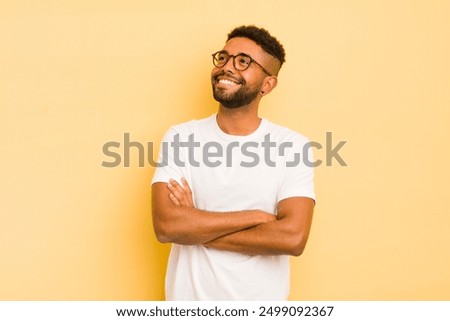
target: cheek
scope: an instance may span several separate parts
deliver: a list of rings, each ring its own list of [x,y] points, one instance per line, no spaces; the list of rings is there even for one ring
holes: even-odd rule
[[[259,88],[262,86],[263,82],[263,80],[259,79],[259,78],[246,75],[242,77],[244,81],[245,84],[249,87],[255,89],[255,88]]]
[[[218,74],[222,72],[221,68],[215,67],[211,70],[211,77],[213,77]]]

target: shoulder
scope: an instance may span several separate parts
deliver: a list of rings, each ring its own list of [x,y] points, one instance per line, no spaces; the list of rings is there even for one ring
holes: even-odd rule
[[[214,120],[215,114],[205,118],[200,119],[196,119],[174,125],[169,128],[168,132],[170,132],[173,134],[178,134],[181,136],[187,136],[209,126],[212,122]]]
[[[271,122],[265,119],[267,126],[267,131],[270,135],[270,137],[278,142],[291,142],[297,144],[306,144],[310,142],[309,138],[298,132],[284,126],[279,125]]]

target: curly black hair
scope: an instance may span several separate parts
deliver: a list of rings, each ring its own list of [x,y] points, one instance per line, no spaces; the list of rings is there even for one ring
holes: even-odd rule
[[[281,43],[266,30],[252,25],[247,26],[243,25],[232,30],[228,35],[227,41],[233,38],[240,37],[248,38],[258,44],[264,51],[268,53],[274,57],[280,62],[280,67],[285,61],[285,51]]]

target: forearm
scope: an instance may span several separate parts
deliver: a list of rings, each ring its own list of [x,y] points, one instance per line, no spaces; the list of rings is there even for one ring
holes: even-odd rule
[[[169,242],[186,245],[203,244],[226,235],[252,227],[267,221],[263,219],[263,212],[258,210],[253,210],[234,212],[225,212],[217,213],[199,210],[194,208],[180,207],[173,209],[170,214],[166,219],[160,219],[157,230],[157,234],[161,242]]]
[[[249,229],[243,230],[223,236],[205,244],[206,247],[252,255],[289,255],[298,256],[302,253],[307,241],[307,235],[304,231],[294,232],[285,226],[285,222],[279,220],[258,225]]]
[[[167,186],[170,191],[168,194],[162,183],[155,183],[153,190],[154,205],[153,212],[155,230],[159,240],[163,242],[171,242],[188,245],[195,244],[202,244],[207,247],[253,255],[291,255],[298,256],[302,254],[308,238],[315,202],[311,197],[291,197],[281,200],[277,205],[277,216],[259,210],[219,213],[198,210],[193,206],[192,193],[186,180],[182,177],[183,187],[171,179]],[[160,206],[154,206],[160,202]]]

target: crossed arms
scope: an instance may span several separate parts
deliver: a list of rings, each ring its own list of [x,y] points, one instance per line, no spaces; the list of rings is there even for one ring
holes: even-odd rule
[[[191,189],[183,177],[182,186],[172,179],[169,183],[156,182],[152,186],[152,203],[153,223],[156,235],[159,241],[188,245],[201,245],[212,248],[252,255],[280,255],[284,254],[298,256],[302,254],[308,238],[313,215],[314,201],[306,197],[292,197],[281,200],[277,205],[277,216],[257,209],[232,212],[212,212],[198,209],[194,207]]]

